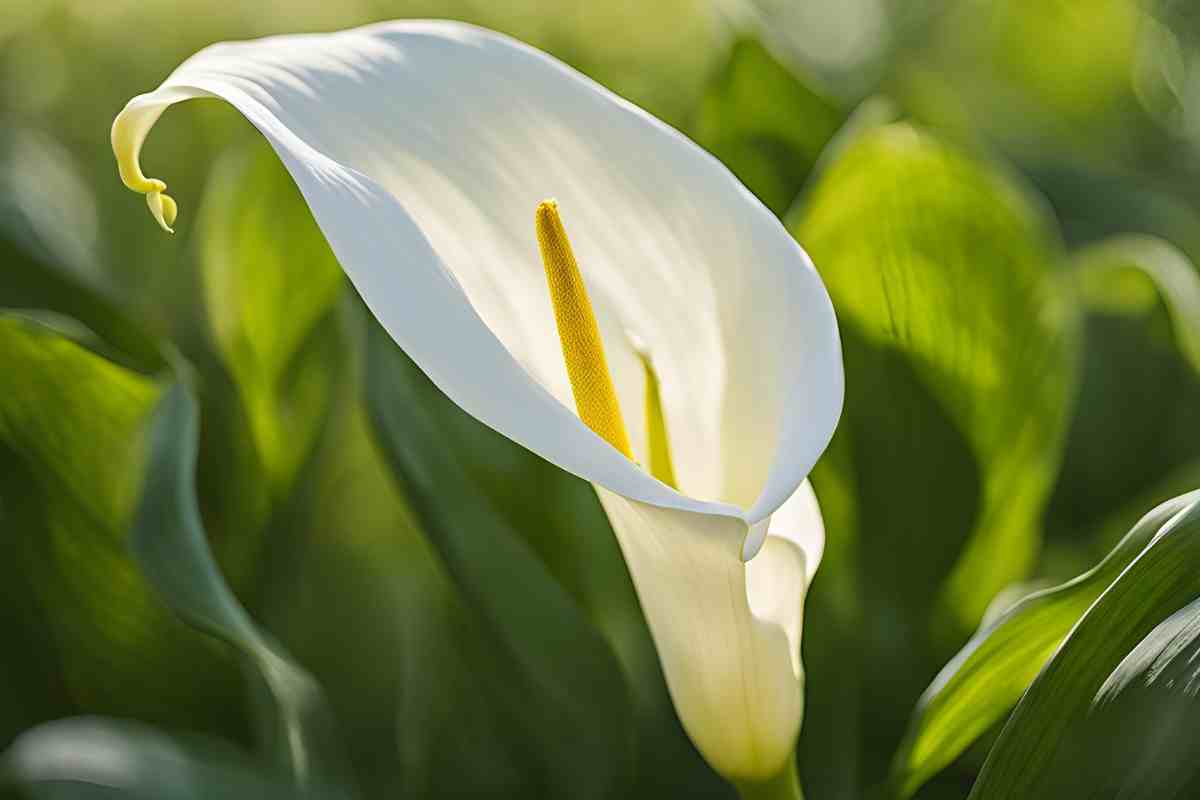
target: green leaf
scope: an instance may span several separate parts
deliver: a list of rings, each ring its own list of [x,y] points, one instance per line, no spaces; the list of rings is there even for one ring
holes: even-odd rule
[[[272,568],[264,573],[264,618],[327,688],[366,796],[419,798],[452,796],[515,797],[544,792],[536,765],[538,756],[507,720],[493,694],[513,691],[510,668],[493,650],[396,487],[389,466],[375,444],[365,410],[348,396],[331,420],[312,469],[302,480],[293,505],[282,521],[288,539],[268,561]]]
[[[218,350],[237,387],[270,489],[275,498],[284,496],[315,443],[332,399],[332,376],[344,354],[335,326],[328,323],[344,285],[341,270],[292,180],[272,150],[258,138],[252,145],[229,152],[217,162],[207,185],[200,216],[201,266],[210,323]]]
[[[1193,264],[1171,245],[1150,236],[1115,237],[1079,251],[1074,258],[1074,275],[1087,311],[1082,379],[1063,464],[1048,518],[1049,527],[1061,543],[1084,540],[1122,509],[1137,501],[1145,508],[1177,493],[1169,491],[1170,476],[1200,462],[1200,326],[1200,279]]]
[[[625,792],[633,776],[633,723],[629,693],[613,651],[532,548],[491,505],[463,465],[446,431],[470,423],[463,412],[448,402],[373,320],[368,330],[367,401],[378,441],[423,530],[478,624],[478,632],[497,669],[511,667],[511,685],[495,696],[510,721],[535,749],[550,785],[575,796],[608,796]]]
[[[693,132],[696,141],[719,158],[776,214],[782,214],[792,203],[826,143],[830,140],[846,116],[837,105],[817,92],[780,61],[756,38],[740,38],[732,44],[727,60],[706,89]]]
[[[865,753],[891,753],[903,732],[910,701],[974,627],[997,591],[1028,574],[1040,542],[1040,515],[1058,465],[1076,358],[1076,315],[1056,266],[1061,253],[1041,205],[1003,170],[946,145],[909,124],[871,125],[847,142],[787,219],[788,228],[811,255],[833,299],[842,333],[847,387],[846,408],[829,453],[812,476],[823,503],[832,486],[840,498],[825,512],[830,539],[847,538],[852,545],[831,549],[822,568],[843,586],[837,590],[858,598],[860,618],[816,626],[839,636],[850,630],[859,641],[841,646],[862,658],[861,715]],[[859,764],[859,773],[867,783],[885,779],[886,762]],[[806,651],[817,654],[825,644],[806,639]],[[819,577],[813,588],[814,608],[823,589]]]
[[[893,762],[892,780],[901,797],[910,797],[920,785],[957,758],[973,742],[1009,712],[1080,617],[1147,546],[1167,521],[1194,502],[1195,495],[1186,495],[1164,503],[1143,517],[1101,563],[1066,584],[1029,595],[982,628],[936,677],[918,703],[906,737]]]
[[[282,800],[301,796],[285,779],[275,776],[220,743],[198,740],[178,740],[139,723],[101,718],[77,718],[47,723],[23,734],[0,758],[0,787],[7,785],[22,789],[22,796],[43,800],[193,800],[200,798],[229,798],[233,800]],[[318,795],[308,793],[302,796],[316,799]]]
[[[199,421],[196,403],[183,383],[175,383],[163,394],[151,429],[145,482],[129,545],[144,573],[177,614],[189,623],[235,647],[257,671],[273,705],[260,732],[275,762],[288,771],[300,785],[332,783],[345,777],[346,769],[320,686],[281,647],[259,630],[224,582],[209,548],[195,496],[195,474]]]
[[[1123,731],[1104,715],[1114,713],[1111,703],[1145,679],[1147,668],[1156,664],[1163,682],[1176,675],[1190,679],[1195,669],[1175,654],[1161,661],[1165,647],[1191,648],[1193,619],[1166,618],[1200,596],[1200,495],[1195,492],[1178,499],[1187,503],[1159,526],[1151,542],[1089,608],[1020,701],[990,753],[971,795],[972,800],[1018,797],[1061,797],[1065,786],[1073,796],[1110,797],[1138,769],[1147,769],[1141,746],[1129,746],[1127,736],[1140,728],[1130,727]],[[1161,684],[1174,692],[1174,701],[1143,707],[1140,712],[1148,714],[1182,710],[1186,694],[1195,694],[1186,686]],[[1140,730],[1156,730],[1164,719],[1142,719]],[[1089,740],[1093,723],[1108,733],[1099,742]],[[1159,780],[1174,781],[1164,770],[1179,766],[1166,759]],[[1131,797],[1165,796],[1143,793],[1150,787],[1138,786]],[[1155,734],[1170,734],[1169,728]]]
[[[1124,313],[1141,311],[1161,300],[1170,318],[1172,331],[1179,352],[1200,373],[1200,277],[1194,264],[1183,253],[1166,241],[1151,236],[1127,235],[1112,238],[1078,252],[1074,258],[1076,272],[1089,308]]]
[[[103,713],[241,736],[245,726],[239,703],[242,693],[235,664],[222,647],[178,621],[142,576],[126,546],[144,468],[143,428],[162,391],[159,382],[110,362],[43,323],[8,313],[0,316],[0,374],[11,376],[0,393],[0,461],[5,463],[6,479],[0,483],[0,508],[8,546],[2,569],[22,576],[10,584],[30,591],[24,615],[10,617],[9,641],[30,641],[29,654],[47,664],[47,679],[61,681],[58,688],[69,705]]]

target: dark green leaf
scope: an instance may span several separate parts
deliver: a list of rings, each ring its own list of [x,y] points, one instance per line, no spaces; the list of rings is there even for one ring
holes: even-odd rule
[[[463,423],[464,412],[449,404],[373,320],[368,335],[367,400],[380,444],[418,520],[478,623],[495,669],[512,668],[512,684],[492,696],[537,751],[549,785],[578,797],[622,795],[632,779],[633,731],[629,693],[612,649],[529,545],[488,502],[445,439],[445,431]]]

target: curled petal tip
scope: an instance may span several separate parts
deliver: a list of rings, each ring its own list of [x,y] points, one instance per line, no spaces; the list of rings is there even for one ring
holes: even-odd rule
[[[168,233],[174,233],[172,226],[176,218],[177,212],[177,205],[171,197],[159,191],[152,191],[146,194],[147,204],[152,215],[161,227]]]
[[[111,142],[122,182],[130,189],[145,195],[151,214],[163,229],[173,233],[172,227],[177,214],[177,206],[173,199],[164,194],[166,185],[164,181],[143,175],[139,162],[139,153],[148,125],[138,123],[138,115],[132,110],[135,102],[131,102],[114,120],[111,135]],[[153,118],[148,124],[153,124]]]

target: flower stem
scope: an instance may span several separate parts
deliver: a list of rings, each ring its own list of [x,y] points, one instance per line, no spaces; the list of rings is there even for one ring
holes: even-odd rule
[[[804,800],[794,757],[789,759],[783,769],[776,775],[764,781],[736,781],[735,785],[742,800]]]

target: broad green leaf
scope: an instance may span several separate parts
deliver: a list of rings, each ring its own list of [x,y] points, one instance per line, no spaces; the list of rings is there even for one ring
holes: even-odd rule
[[[0,758],[0,788],[8,786],[22,789],[22,796],[42,800],[198,800],[202,798],[227,798],[231,800],[286,800],[302,796],[286,780],[274,775],[218,742],[177,740],[150,727],[126,721],[91,717],[49,722],[25,733]],[[316,799],[321,795],[305,793],[304,797]]]
[[[825,513],[831,541],[848,536],[854,543],[844,554],[833,548],[821,570],[848,573],[843,591],[857,596],[862,617],[851,625],[863,665],[860,697],[864,748],[878,761],[859,765],[866,782],[882,781],[887,767],[878,754],[892,752],[902,733],[911,700],[977,623],[996,592],[1027,574],[1040,543],[1040,514],[1058,464],[1076,357],[1076,317],[1057,268],[1060,252],[1042,207],[1002,170],[950,147],[909,124],[868,127],[848,143],[786,220],[789,228],[812,257],[832,296],[843,337],[847,389],[846,408],[829,455],[813,473],[819,497],[834,485],[841,499]],[[806,650],[817,653],[824,645],[806,637]],[[813,588],[814,600],[823,590],[820,577]]]
[[[736,39],[723,66],[707,87],[693,131],[696,141],[719,158],[777,215],[787,210],[824,147],[846,116],[835,103],[819,94],[773,55],[757,38]]]
[[[934,774],[956,759],[973,741],[1007,714],[1085,611],[1143,551],[1167,521],[1196,500],[1195,493],[1170,500],[1143,517],[1100,564],[1064,585],[1029,595],[981,629],[942,670],[919,701],[904,742],[894,759],[892,779],[898,793],[906,798]]]
[[[200,420],[196,403],[183,383],[177,381],[166,391],[159,404],[151,431],[145,481],[129,544],[143,572],[180,618],[235,647],[256,670],[274,705],[265,716],[260,732],[275,762],[290,773],[299,785],[330,783],[343,779],[346,771],[320,686],[281,647],[259,630],[227,586],[209,549],[195,494],[195,470]]]
[[[143,428],[162,391],[158,382],[111,362],[42,323],[8,314],[0,317],[0,437],[7,477],[0,485],[0,506],[8,549],[0,563],[22,576],[10,585],[28,588],[27,618],[11,618],[10,641],[18,631],[35,643],[29,653],[49,660],[48,679],[56,675],[62,693],[75,708],[238,735],[245,729],[239,703],[243,695],[236,666],[223,647],[179,622],[144,579],[126,545],[144,468]]]
[[[284,495],[315,442],[331,398],[331,376],[343,354],[335,327],[324,323],[332,314],[343,285],[341,270],[287,172],[266,144],[257,140],[252,146],[233,150],[216,163],[207,186],[197,234],[201,242],[201,265],[208,313],[217,348],[236,385],[269,486],[276,498]]]
[[[368,330],[367,401],[378,440],[417,519],[478,623],[492,659],[513,665],[514,686],[502,698],[511,722],[540,751],[549,784],[577,796],[605,796],[625,792],[633,776],[633,721],[629,692],[612,649],[531,547],[492,506],[443,436],[446,429],[462,424],[465,413],[450,404],[373,320]],[[598,751],[607,754],[603,761],[593,758]]]
[[[1132,686],[1128,682],[1162,654],[1165,638],[1186,649],[1189,637],[1179,637],[1189,627],[1167,618],[1200,597],[1200,497],[1195,492],[1180,499],[1188,502],[1160,526],[1152,540],[1086,612],[1022,698],[991,751],[971,795],[972,800],[1019,797],[1061,797],[1065,788],[1075,797],[1164,796],[1144,793],[1149,787],[1136,785],[1131,793],[1118,795],[1114,787],[1135,776],[1132,769],[1146,769],[1139,746],[1128,744],[1128,735],[1165,720],[1143,719],[1138,727],[1130,716],[1126,730],[1112,730],[1112,721],[1103,718],[1112,711],[1110,704]],[[1170,657],[1160,664],[1165,681],[1172,675],[1191,678],[1194,667]],[[1148,705],[1141,712],[1158,713],[1182,708],[1188,688],[1176,685],[1174,703]],[[1103,744],[1088,740],[1093,723],[1118,737]],[[1178,765],[1164,759],[1163,770]]]

